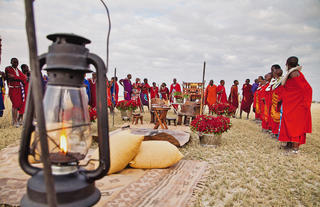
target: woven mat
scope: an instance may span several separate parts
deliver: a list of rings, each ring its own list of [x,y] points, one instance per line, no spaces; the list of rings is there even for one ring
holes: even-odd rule
[[[97,181],[96,185],[101,192],[102,196],[100,200],[96,206],[127,207],[127,206],[136,207],[140,206],[161,207],[159,206],[174,207],[178,206],[180,207],[187,206],[193,198],[192,196],[197,190],[201,190],[202,183],[207,167],[207,163],[198,161],[186,160],[182,160],[176,165],[166,169],[155,169],[147,170],[127,168],[119,173],[104,177],[103,179]],[[26,191],[26,184],[29,176],[24,173],[19,166],[18,161],[18,147],[9,147],[0,151],[0,204],[19,205],[20,200]]]

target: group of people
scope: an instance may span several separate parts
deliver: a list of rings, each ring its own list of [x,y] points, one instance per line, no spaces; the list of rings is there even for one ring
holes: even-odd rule
[[[242,87],[242,98],[240,108],[240,119],[243,111],[247,113],[247,119],[252,107],[255,114],[255,118],[265,132],[269,132],[281,142],[287,142],[286,149],[293,149],[293,152],[297,153],[300,145],[306,143],[306,133],[311,133],[311,115],[312,89],[302,73],[302,67],[299,65],[297,57],[292,56],[287,59],[286,66],[287,68],[285,77],[280,66],[276,64],[271,66],[271,71],[264,76],[259,76],[251,86],[249,78],[246,80]],[[19,62],[17,58],[11,58],[11,66],[5,67],[5,72],[0,72],[0,117],[3,116],[5,87],[4,82],[7,81],[7,85],[9,89],[9,96],[12,103],[12,124],[19,127],[22,123],[22,118],[24,113],[28,89],[30,72],[29,67],[25,64],[21,64],[21,70],[18,69]],[[146,77],[141,84],[140,78],[136,78],[134,83],[131,82],[132,77],[129,73],[126,78],[119,80],[119,84],[124,87],[124,100],[134,100],[143,112],[143,106],[149,107],[149,99],[159,98],[167,102],[170,101],[176,110],[179,106],[173,103],[176,94],[182,93],[181,87],[176,78],[174,78],[169,90],[165,83],[162,83],[159,88],[155,82],[150,86]],[[231,88],[229,97],[227,98],[225,87],[225,81],[222,79],[217,87],[211,79],[205,90],[204,99],[206,105],[211,106],[217,103],[224,103],[229,104],[238,109],[239,105],[238,80],[235,80]],[[106,82],[107,88],[108,106],[112,111],[118,102],[119,87],[117,77],[113,77],[111,80]],[[96,73],[93,73],[90,79],[84,79],[84,84],[86,85],[89,105],[94,108],[96,107]]]
[[[302,67],[299,65],[297,57],[293,56],[287,59],[286,66],[287,68],[285,77],[283,71],[278,64],[272,65],[271,71],[264,76],[259,76],[251,86],[249,78],[246,80],[242,88],[242,98],[240,108],[240,119],[243,111],[247,113],[247,119],[249,119],[252,103],[255,114],[255,119],[261,126],[263,131],[271,133],[273,137],[286,144],[283,148],[291,150],[293,153],[297,153],[301,144],[305,144],[306,140],[306,133],[311,133],[312,125],[311,117],[312,89],[307,81],[301,71]],[[221,80],[219,86],[214,85],[213,80],[211,80],[205,91],[205,100],[207,105],[211,106],[217,103],[228,103],[237,109],[239,106],[238,80],[235,80],[231,88],[229,97],[227,98],[224,86],[224,80]]]
[[[277,137],[280,142],[287,143],[281,147],[290,150],[294,153],[298,153],[299,146],[306,143],[306,134],[311,132],[312,128],[311,113],[312,93],[312,89],[301,71],[302,69],[298,62],[298,58],[294,56],[287,58],[286,65],[286,73],[283,77],[283,71],[279,65],[277,64],[271,66],[271,72],[264,75],[264,77],[260,76],[253,87],[254,93],[254,98],[253,109],[255,113],[255,118],[261,125],[263,131],[271,133],[273,137]]]
[[[143,106],[147,106],[149,109],[149,101],[150,103],[149,96],[151,100],[152,99],[155,98],[159,98],[167,102],[170,100],[171,103],[173,103],[174,95],[177,91],[181,93],[181,87],[179,83],[178,84],[176,78],[174,78],[169,90],[166,84],[167,83],[162,83],[159,90],[159,88],[155,82],[152,83],[152,86],[149,85],[148,80],[147,78],[143,79],[143,80],[142,84],[140,78],[136,78],[135,82],[133,83],[131,82],[132,76],[131,74],[128,74],[126,78],[120,80],[119,83],[123,86],[124,90],[124,99],[127,100],[131,100],[136,101],[137,104],[140,109],[140,111],[143,111]],[[173,104],[173,107],[175,108],[179,107],[175,104]]]
[[[232,106],[233,108],[238,109],[239,105],[239,96],[238,89],[239,81],[234,79],[234,83],[231,87],[229,96],[227,99],[227,96],[225,88],[225,82],[224,80],[220,80],[220,85],[216,86],[213,81],[214,80],[210,80],[209,84],[206,88],[205,93],[205,104],[209,106],[209,111],[211,106],[215,104],[228,104]],[[243,85],[242,90],[242,94],[243,96],[240,107],[240,119],[242,115],[242,111],[245,111],[247,114],[247,118],[249,118],[249,114],[251,109],[252,101],[253,103],[254,91],[252,90],[252,86],[250,83],[250,79],[246,79],[245,83]]]

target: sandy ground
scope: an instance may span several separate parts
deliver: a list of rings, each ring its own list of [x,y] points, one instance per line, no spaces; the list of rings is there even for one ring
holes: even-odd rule
[[[290,154],[278,148],[280,144],[276,139],[271,138],[269,134],[263,133],[260,126],[253,119],[252,113],[249,120],[243,119],[232,119],[232,126],[231,130],[222,136],[222,144],[218,147],[206,147],[200,146],[196,136],[192,135],[191,143],[180,149],[187,159],[203,160],[209,162],[210,167],[205,188],[199,193],[196,201],[193,206],[320,206],[320,104],[312,104],[313,133],[307,135],[307,143],[301,147],[300,153],[296,155]],[[0,118],[0,149],[10,144],[19,144],[21,129],[10,126],[11,122],[10,111],[10,104],[7,98],[6,103],[7,108],[5,112],[4,117]],[[109,117],[110,129],[112,130],[130,123],[121,121],[120,113],[115,113],[114,126],[112,116]],[[145,111],[144,116],[145,127],[153,127],[149,124],[150,118],[149,113]],[[169,116],[175,116],[171,111]],[[184,127],[183,130],[188,130],[188,127]],[[93,125],[93,133],[95,133],[95,128]],[[169,128],[173,129],[176,127],[172,126]]]

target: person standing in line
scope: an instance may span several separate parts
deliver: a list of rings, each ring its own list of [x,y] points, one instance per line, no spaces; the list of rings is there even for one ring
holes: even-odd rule
[[[240,110],[240,120],[242,117],[242,111],[246,112],[247,114],[247,119],[249,119],[249,115],[250,113],[251,107],[253,100],[252,87],[252,85],[250,83],[250,79],[246,79],[245,84],[243,84],[242,91],[243,98],[242,99]]]
[[[144,81],[141,85],[141,93],[140,97],[141,99],[142,107],[144,106],[148,106],[147,107],[149,111],[149,92],[151,87],[150,86],[148,83],[148,79],[146,78],[142,81]]]
[[[119,87],[118,82],[117,84],[118,78],[116,77],[112,77],[111,80],[111,88],[112,98],[112,102],[114,105],[115,106],[117,105],[118,101]]]
[[[5,73],[1,71],[0,72],[0,117],[2,117],[5,109],[4,101],[5,91]]]
[[[129,101],[130,100],[131,100],[132,87],[131,78],[132,78],[131,74],[128,74],[126,78],[124,79],[122,79],[119,81],[120,85],[124,87],[124,99]]]
[[[216,105],[217,99],[217,87],[214,83],[211,79],[208,85],[205,90],[205,96],[204,101],[205,99],[205,104],[208,105],[209,111],[210,113],[211,105],[212,107],[215,103]]]
[[[271,119],[270,121],[272,133],[274,137],[277,137],[278,136],[280,120],[280,108],[279,99],[281,95],[281,88],[282,74],[283,72],[280,66],[279,65],[275,65],[275,68],[273,76],[276,80],[275,84],[272,87],[272,95],[271,102],[270,115]]]
[[[152,87],[150,89],[150,97],[151,99],[155,98],[159,98],[159,89],[154,81],[152,84]]]
[[[160,88],[161,100],[163,100],[167,103],[165,104],[168,104],[169,93],[169,89],[166,87],[166,83],[162,83]]]
[[[97,77],[96,76],[96,72],[93,72],[92,74],[92,78],[87,81],[89,81],[90,89],[90,106],[93,108],[95,108],[97,104],[96,101],[96,81]]]
[[[23,106],[23,100],[21,87],[22,83],[26,82],[26,77],[18,68],[19,62],[17,58],[12,58],[11,61],[11,66],[7,66],[5,69],[6,77],[9,90],[9,96],[12,103],[12,125],[19,127],[18,116],[18,112]]]
[[[136,82],[132,84],[132,88],[131,99],[136,102],[136,103],[140,110],[141,113],[143,110],[141,103],[141,101],[140,97],[142,85],[141,86],[140,78],[136,78]]]
[[[21,85],[22,94],[23,100],[23,104],[22,108],[18,110],[19,115],[18,117],[18,121],[21,125],[23,120],[23,115],[25,111],[25,107],[28,93],[29,83],[30,75],[30,71],[28,65],[24,64],[22,64],[21,67],[22,72],[25,76],[26,77],[26,81],[22,82]]]
[[[234,80],[234,84],[231,88],[230,93],[228,100],[228,101],[230,104],[231,105],[235,108],[238,109],[239,104],[238,97],[238,87],[239,83],[238,80]],[[235,118],[235,114],[233,117]]]
[[[175,95],[176,97],[175,93],[181,93],[181,87],[179,83],[178,84],[176,78],[174,78],[173,81],[173,83],[171,84],[169,93],[170,103],[173,103],[174,102],[174,98],[176,98]],[[172,106],[173,106],[175,110],[177,110],[179,105],[177,104],[172,104]]]
[[[301,71],[303,66],[299,66],[298,58],[294,56],[287,58],[286,64],[287,68],[287,73],[282,81],[282,88],[280,101],[282,101],[283,110],[280,129],[279,138],[279,142],[284,142],[291,143],[293,149],[292,153],[298,153],[299,146],[306,143],[306,134],[312,132],[311,108],[312,98],[312,89],[310,85],[305,78]]]
[[[225,88],[224,84],[225,86],[225,82],[224,80],[220,80],[220,84],[217,88],[217,102],[220,103],[228,103],[226,92]]]

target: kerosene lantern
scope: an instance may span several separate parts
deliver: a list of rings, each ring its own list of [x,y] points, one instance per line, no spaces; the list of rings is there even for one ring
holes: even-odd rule
[[[40,71],[44,65],[48,75],[48,80],[44,96],[43,103],[46,131],[49,151],[49,155],[56,194],[56,199],[58,206],[90,206],[95,204],[100,198],[100,192],[95,186],[94,181],[101,178],[107,174],[110,165],[109,154],[108,120],[106,90],[106,68],[102,59],[96,55],[88,52],[90,51],[84,46],[90,42],[90,40],[73,34],[53,34],[46,37],[53,42],[49,47],[48,53],[44,54],[39,57]],[[37,92],[31,87],[27,101],[27,108],[22,135],[22,139],[19,159],[21,167],[26,173],[32,176],[29,180],[27,186],[27,192],[21,201],[21,206],[47,206],[46,187],[43,170],[41,167],[36,167],[30,163],[28,157],[31,153],[32,149],[38,153],[42,150],[39,145],[39,135],[37,134],[39,122],[35,116],[34,101],[30,94]],[[98,168],[94,170],[87,170],[79,165],[80,161],[84,160],[91,144],[92,137],[90,131],[90,121],[88,109],[88,101],[85,86],[83,82],[86,73],[91,72],[89,68],[90,63],[96,68],[97,76],[97,102],[99,149],[100,155]]]

